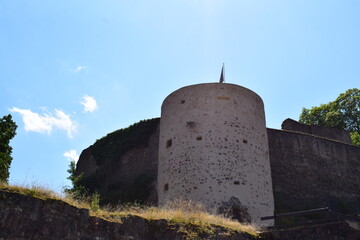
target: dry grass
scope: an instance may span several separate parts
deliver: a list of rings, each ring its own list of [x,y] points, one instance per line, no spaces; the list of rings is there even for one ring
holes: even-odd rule
[[[53,191],[48,189],[48,188],[40,186],[35,184],[27,185],[19,185],[15,184],[9,185],[8,184],[4,182],[0,182],[0,189],[7,191],[20,193],[28,196],[40,198],[45,199],[53,198],[56,199],[61,199],[61,196]]]
[[[83,200],[76,200],[70,197],[62,195],[53,191],[48,188],[34,183],[35,184],[22,184],[24,185],[16,184],[8,185],[7,183],[3,182],[0,181],[0,190],[8,191],[10,192],[14,192],[33,197],[44,199],[54,199],[62,201],[79,208],[85,208],[89,209],[90,207],[89,203],[87,201]]]
[[[180,224],[192,224],[198,226],[203,229],[212,230],[214,225],[217,225],[235,231],[248,233],[252,235],[258,235],[259,228],[253,225],[243,224],[219,215],[209,213],[205,210],[204,206],[199,203],[189,201],[179,200],[169,203],[162,207],[157,207],[138,205],[135,204],[119,206],[115,209],[109,207],[97,209],[97,207],[95,212],[91,202],[92,198],[88,198],[80,200],[75,200],[68,196],[66,197],[60,195],[44,187],[32,185],[31,186],[9,185],[5,183],[0,183],[0,189],[8,191],[15,192],[34,197],[45,199],[55,199],[63,201],[76,207],[89,209],[92,216],[100,217],[113,222],[121,222],[121,219],[129,215],[135,215],[150,220],[166,219],[170,222]]]
[[[116,221],[127,215],[133,215],[145,218],[145,219],[154,220],[164,219],[174,223],[183,224],[192,224],[197,225],[203,228],[212,229],[212,225],[216,225],[240,232],[246,232],[252,235],[258,235],[259,231],[259,228],[253,225],[240,223],[237,221],[229,219],[219,215],[208,213],[202,204],[183,200],[178,200],[169,203],[162,207],[157,207],[134,205],[121,206],[116,211],[107,211],[103,209],[93,214],[112,221]]]

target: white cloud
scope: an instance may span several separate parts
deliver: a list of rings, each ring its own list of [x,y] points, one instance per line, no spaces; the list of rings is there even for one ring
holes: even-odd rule
[[[77,154],[76,150],[72,150],[65,152],[63,155],[70,161],[74,161],[76,164],[79,158],[78,154]]]
[[[79,72],[84,70],[87,68],[84,66],[77,66],[74,70],[75,72]]]
[[[24,127],[26,132],[31,131],[41,133],[51,134],[54,128],[57,128],[66,131],[68,137],[72,138],[73,134],[77,129],[77,123],[71,120],[70,116],[66,114],[60,110],[55,109],[55,117],[50,113],[44,113],[41,115],[32,111],[28,109],[21,109],[14,107],[9,110],[12,112],[16,112],[22,115],[22,119],[25,125]]]
[[[84,110],[82,111],[87,112],[91,112],[95,111],[98,107],[97,105],[97,101],[92,97],[87,95],[85,95],[82,97],[82,101],[80,103],[84,106]]]

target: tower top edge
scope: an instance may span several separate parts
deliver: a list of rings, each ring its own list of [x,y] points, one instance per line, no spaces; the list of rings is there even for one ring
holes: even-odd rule
[[[177,93],[188,90],[189,89],[197,89],[195,88],[202,89],[209,89],[214,90],[219,89],[219,91],[221,90],[233,88],[238,89],[243,92],[247,92],[248,94],[256,96],[258,98],[263,102],[261,97],[255,92],[247,88],[236,84],[228,83],[215,83],[211,82],[213,83],[203,83],[190,85],[182,87],[172,92],[165,98],[163,102],[164,102],[169,98]]]

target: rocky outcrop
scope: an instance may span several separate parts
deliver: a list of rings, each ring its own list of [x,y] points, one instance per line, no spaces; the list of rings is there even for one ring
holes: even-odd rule
[[[100,240],[116,239],[159,240],[201,239],[224,240],[231,239],[253,240],[257,238],[246,233],[242,233],[217,226],[212,226],[212,231],[205,231],[199,226],[192,224],[186,224],[172,223],[165,220],[149,220],[139,217],[130,215],[121,218],[121,223],[108,221],[101,218],[90,216],[89,210],[77,208],[59,200],[51,199],[43,199],[32,197],[17,193],[0,190],[0,240],[28,239],[51,239],[88,240],[93,239]]]

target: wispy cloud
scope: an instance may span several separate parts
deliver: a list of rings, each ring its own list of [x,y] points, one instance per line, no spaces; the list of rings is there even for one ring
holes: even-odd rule
[[[84,66],[77,66],[74,70],[75,72],[79,72],[84,70],[87,68]]]
[[[54,128],[58,128],[67,132],[67,136],[71,138],[73,137],[73,133],[77,131],[77,123],[71,120],[70,116],[66,114],[61,110],[55,109],[55,117],[50,113],[42,113],[41,115],[32,111],[28,109],[21,109],[14,107],[9,110],[12,112],[16,112],[22,115],[22,119],[24,123],[25,132],[31,131],[40,133],[44,133],[51,134]]]
[[[77,162],[79,158],[79,157],[76,150],[72,150],[65,152],[63,155],[70,161],[74,161],[76,164]]]
[[[84,110],[82,111],[87,112],[91,112],[95,111],[98,107],[97,102],[93,97],[86,95],[85,94],[82,98],[82,101],[80,103],[84,106]]]

